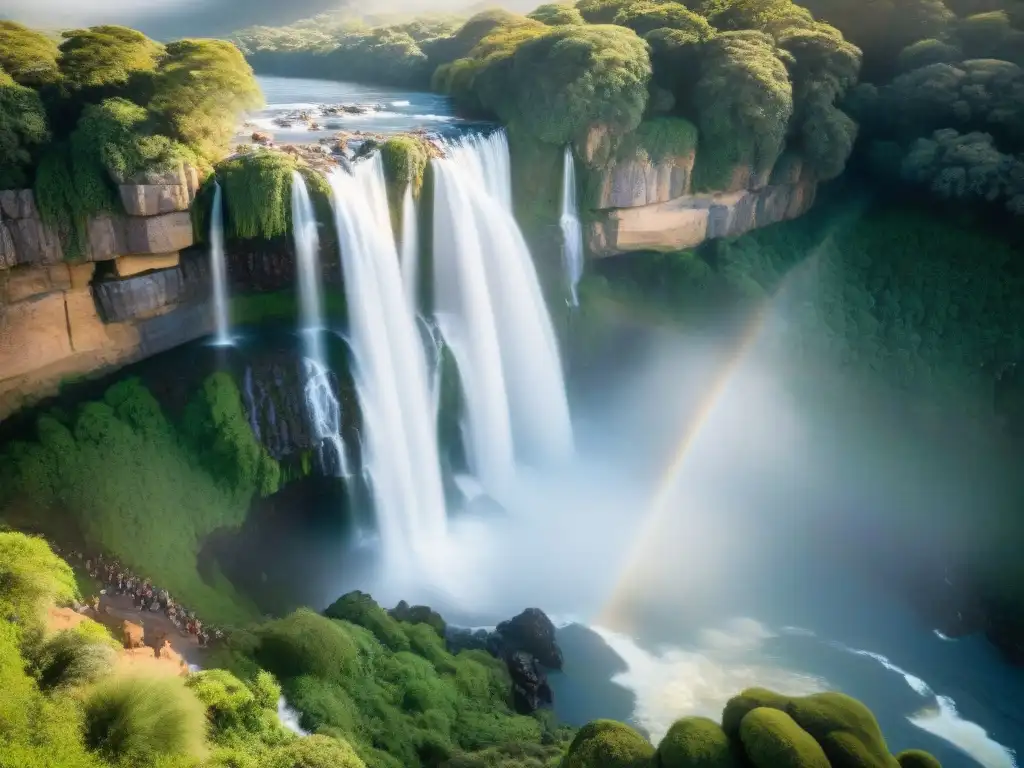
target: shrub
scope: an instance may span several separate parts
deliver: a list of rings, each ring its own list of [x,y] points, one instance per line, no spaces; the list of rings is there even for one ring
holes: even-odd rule
[[[539,6],[527,16],[530,18],[550,26],[581,24],[585,23],[583,16],[577,8],[571,3],[551,3]]]
[[[907,72],[921,67],[939,63],[953,63],[963,60],[964,56],[962,51],[954,45],[931,38],[930,39],[920,40],[906,47],[899,53],[896,63],[897,72]]]
[[[0,189],[24,187],[28,180],[28,170],[37,147],[49,138],[46,117],[42,102],[37,92],[17,83],[0,67]],[[2,26],[0,26],[0,48],[2,48]]]
[[[365,768],[365,765],[348,743],[343,740],[320,735],[312,735],[295,741],[276,750],[269,758],[265,768]]]
[[[236,46],[223,40],[180,40],[169,44],[155,77],[153,97],[149,107],[166,128],[170,135],[211,159],[223,154],[242,114],[262,104],[262,94],[251,69]]]
[[[73,630],[64,630],[48,638],[34,656],[32,663],[35,675],[41,688],[48,689],[59,687],[70,688],[92,683],[111,673],[117,658],[116,645],[103,639],[97,640]]]
[[[821,747],[808,733],[800,728],[787,713],[772,708],[760,707],[752,710],[743,717],[740,726],[740,736],[746,754],[756,768],[829,768],[830,764]]]
[[[635,0],[578,0],[576,6],[586,22],[592,24],[611,24],[622,10],[635,2]]]
[[[0,532],[0,620],[16,622],[20,627],[37,628],[48,605],[56,601],[67,601],[77,596],[77,589],[74,575],[70,567],[54,553],[43,539],[15,532]]]
[[[370,630],[381,644],[393,651],[404,651],[409,649],[409,640],[403,630],[402,625],[394,619],[367,594],[356,591],[342,596],[328,607],[324,612],[327,617],[356,624]]]
[[[647,740],[631,727],[615,721],[607,720],[597,720],[587,724],[580,729],[572,741],[563,764],[565,768],[594,768],[599,765],[603,768],[641,768],[648,765],[654,755],[655,750]]]
[[[723,189],[736,166],[750,166],[756,174],[768,171],[781,153],[789,119],[793,111],[793,93],[787,70],[771,37],[758,32],[734,32],[722,34],[706,43],[702,59],[702,70],[695,89],[695,100],[702,143],[695,171],[695,185],[704,190]]]
[[[71,90],[99,89],[125,88],[136,74],[154,72],[159,59],[163,52],[163,46],[151,40],[141,33],[122,26],[105,25],[63,32],[58,62],[64,85]]]
[[[251,154],[230,159],[220,164],[216,171],[223,189],[223,202],[225,210],[225,229],[229,236],[245,239],[255,238],[268,239],[286,235],[291,229],[291,191],[292,175],[298,166],[295,158],[281,152],[259,151]]]
[[[704,17],[690,10],[684,4],[660,0],[637,0],[621,9],[614,19],[612,23],[633,29],[638,35],[643,36],[657,29],[667,29],[676,30],[692,36],[698,40],[706,40],[713,36],[715,30]]]
[[[933,756],[929,753],[919,750],[906,750],[897,754],[896,758],[902,768],[941,768],[940,762]]]
[[[202,752],[205,717],[203,706],[185,686],[179,677],[113,679],[96,686],[85,699],[85,741],[88,746],[113,762],[123,762],[138,768],[157,765],[163,759],[176,756],[198,757]]]
[[[257,632],[260,642],[256,657],[259,663],[283,679],[308,675],[338,682],[342,681],[355,669],[358,659],[358,648],[343,624],[319,615],[307,609],[300,609],[289,616],[263,625]]]
[[[616,152],[617,159],[638,159],[653,163],[658,163],[670,158],[686,156],[696,151],[698,143],[698,132],[696,126],[683,118],[673,117],[658,117],[642,121],[637,129],[622,138]]]
[[[734,751],[734,747],[720,725],[707,718],[699,717],[688,717],[676,721],[670,728],[657,747],[655,762],[659,768],[690,768],[698,765],[702,768],[737,768],[738,764]]]
[[[19,85],[35,88],[51,84],[58,80],[60,75],[57,63],[58,48],[55,42],[46,35],[9,20],[0,20],[0,70],[6,71]]]
[[[631,30],[615,26],[571,26],[555,28],[520,45],[512,55],[505,97],[499,102],[490,105],[512,129],[521,131],[543,142],[559,145],[582,140],[592,125],[600,124],[617,134],[627,133],[638,126],[646,109],[648,83],[651,75],[651,65],[646,44]]]

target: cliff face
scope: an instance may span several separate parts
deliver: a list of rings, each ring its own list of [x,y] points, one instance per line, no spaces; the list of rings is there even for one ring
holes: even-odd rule
[[[817,183],[796,159],[790,158],[772,174],[756,174],[747,165],[734,168],[726,189],[694,194],[693,173],[699,149],[651,160],[644,156],[600,162],[602,147],[608,142],[604,131],[596,127],[581,148],[588,193],[589,209],[583,216],[588,222],[586,237],[590,255],[600,257],[635,251],[672,251],[695,247],[709,239],[737,236],[758,228],[800,216],[813,206]]]
[[[183,263],[180,252],[194,244],[189,208],[200,183],[195,169],[183,167],[168,173],[131,180],[118,188],[126,213],[98,216],[90,220],[84,258],[74,263],[65,260],[58,234],[41,220],[32,190],[0,190],[0,419],[23,405],[55,393],[61,381],[145,357],[207,333],[212,323],[203,299],[208,295],[208,277],[200,260]]]

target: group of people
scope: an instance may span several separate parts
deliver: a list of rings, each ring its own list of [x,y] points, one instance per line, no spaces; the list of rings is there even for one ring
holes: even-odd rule
[[[187,610],[173,599],[167,591],[152,584],[150,580],[139,577],[116,561],[106,560],[101,554],[93,558],[76,551],[66,552],[66,559],[82,567],[89,575],[104,585],[104,593],[130,596],[136,609],[142,611],[163,612],[178,630],[194,637],[202,648],[212,641],[223,639],[223,631],[205,625],[192,611]],[[62,554],[57,545],[51,545],[56,553]]]

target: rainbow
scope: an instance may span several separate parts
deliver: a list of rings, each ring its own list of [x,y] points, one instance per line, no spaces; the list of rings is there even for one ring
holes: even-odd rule
[[[640,578],[650,546],[667,516],[683,469],[691,450],[709,421],[728,386],[730,380],[761,336],[771,311],[777,300],[791,284],[796,275],[803,272],[809,264],[816,261],[831,242],[831,233],[810,255],[786,274],[774,294],[765,300],[748,323],[727,363],[723,365],[708,390],[694,418],[687,420],[686,429],[657,485],[646,516],[639,532],[632,543],[623,568],[597,618],[596,623],[604,628],[626,630],[629,618],[627,610],[630,596],[640,587]]]

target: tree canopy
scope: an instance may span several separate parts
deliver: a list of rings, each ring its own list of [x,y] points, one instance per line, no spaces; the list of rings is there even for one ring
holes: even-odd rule
[[[29,171],[35,151],[49,136],[44,108],[38,92],[17,84],[13,78],[0,68],[0,189],[23,187],[29,181]]]
[[[58,49],[56,41],[41,33],[30,29],[14,21],[0,20],[0,69],[4,70],[17,82],[22,85],[36,88],[54,83],[61,75],[57,63]]]
[[[155,72],[164,48],[139,32],[125,27],[107,25],[69,31],[62,33],[63,41],[60,45],[58,63],[64,86],[71,90],[92,89],[127,86],[134,75]]]

